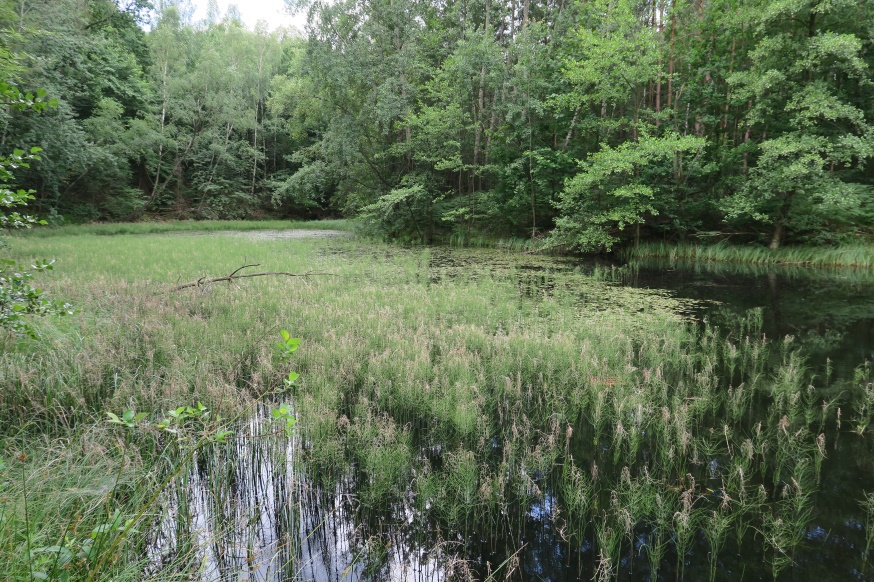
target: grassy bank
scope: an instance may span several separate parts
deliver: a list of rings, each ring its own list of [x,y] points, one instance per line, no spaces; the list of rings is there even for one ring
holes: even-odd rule
[[[97,558],[70,558],[78,579],[216,579],[221,575],[311,579],[320,571],[349,572],[362,579],[388,579],[394,568],[417,561],[452,579],[533,578],[546,562],[569,577],[611,576],[630,569],[659,578],[715,579],[717,570],[775,577],[789,568],[809,526],[838,531],[846,522],[865,523],[865,490],[855,482],[848,491],[856,514],[812,513],[829,500],[816,496],[843,412],[843,446],[869,447],[874,408],[870,370],[837,387],[806,372],[803,353],[791,342],[761,338],[757,311],[722,332],[689,321],[683,314],[689,306],[665,293],[617,287],[538,258],[470,250],[404,249],[352,240],[265,240],[236,236],[63,234],[18,238],[11,258],[58,257],[57,268],[40,280],[48,293],[77,305],[78,316],[40,322],[41,341],[6,346],[0,359],[0,450],[4,488],[0,502],[0,578],[25,579],[35,570],[62,580],[63,547],[80,552],[89,538],[100,544]],[[271,271],[322,273],[307,278],[263,277],[172,292],[172,285],[228,273],[249,262]],[[286,403],[299,421],[292,434],[277,429],[267,408]],[[289,364],[273,352],[281,328],[302,340]],[[858,549],[874,538],[874,520],[867,530],[840,531]],[[131,425],[107,423],[106,411],[146,413]],[[281,382],[291,368],[302,375],[290,389]],[[852,567],[867,568],[867,553],[856,552]],[[215,439],[218,430],[233,431],[222,443]]]
[[[22,237],[48,237],[82,235],[102,235],[109,236],[116,235],[139,234],[138,235],[196,232],[279,230],[301,229],[310,230],[330,230],[353,231],[353,223],[347,220],[338,219],[336,220],[308,221],[274,220],[263,220],[259,221],[247,220],[232,221],[228,220],[214,220],[150,221],[131,223],[97,223],[51,227],[43,227],[27,231],[19,231],[13,236]]]
[[[705,245],[646,242],[628,250],[628,259],[644,259],[655,258],[688,262],[717,262],[738,263],[754,265],[775,265],[821,267],[843,267],[861,269],[874,269],[874,245],[855,245],[832,248],[824,247],[786,247],[775,250],[756,245],[737,246],[726,244]]]

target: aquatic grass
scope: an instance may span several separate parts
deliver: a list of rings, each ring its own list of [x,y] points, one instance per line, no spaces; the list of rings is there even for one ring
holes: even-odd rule
[[[673,515],[672,522],[677,564],[677,579],[683,579],[686,565],[686,556],[691,546],[701,518],[701,510],[693,508],[696,501],[696,494],[694,478],[689,475],[690,481],[689,488],[681,492],[678,498],[679,505]]]
[[[794,562],[794,553],[796,548],[805,537],[805,529],[812,511],[812,506],[809,494],[802,490],[798,482],[793,480],[792,484],[786,484],[783,493],[783,497],[777,504],[773,513],[766,513],[763,518],[763,523],[761,532],[766,548],[770,550],[767,554],[767,559],[770,564],[772,576],[775,581],[782,571]]]
[[[566,520],[568,525],[565,535],[569,543],[575,541],[579,543],[584,540],[586,535],[590,508],[594,500],[594,486],[591,478],[574,465],[572,457],[563,468],[559,489],[564,507],[567,514]]]
[[[676,491],[670,488],[649,485],[651,504],[645,518],[648,530],[645,546],[650,570],[650,580],[659,580],[659,573],[669,546],[673,517],[672,513],[675,501]]]
[[[708,558],[710,566],[710,581],[712,582],[716,579],[718,560],[734,517],[734,513],[725,510],[728,497],[720,510],[712,510],[706,519],[704,524],[703,529],[708,545]]]
[[[870,555],[871,548],[874,543],[874,493],[870,492],[864,492],[864,496],[860,504],[865,513],[865,545],[863,553],[863,572],[867,566]]]
[[[781,265],[815,267],[847,267],[857,269],[874,269],[874,247],[867,245],[847,245],[834,248],[822,247],[786,247],[774,250],[758,245],[733,245],[727,244],[701,245],[695,244],[650,242],[641,244],[628,250],[628,258],[633,260],[653,258],[666,259],[677,262],[722,262],[758,265]]]
[[[525,252],[549,255],[556,255],[567,254],[567,249],[560,245],[548,245],[544,239],[538,238],[504,237],[497,237],[485,234],[478,234],[456,233],[445,238],[442,242],[452,247],[461,248],[486,248],[512,252]]]
[[[853,379],[855,400],[855,431],[862,436],[874,420],[874,381],[872,381],[872,365],[867,361],[864,366],[860,367],[855,370]]]
[[[621,542],[623,535],[623,529],[618,528],[618,524],[614,524],[608,515],[607,511],[601,510],[600,520],[596,520],[594,528],[598,551],[597,566],[595,577],[601,582],[606,582],[615,576],[620,557]]]

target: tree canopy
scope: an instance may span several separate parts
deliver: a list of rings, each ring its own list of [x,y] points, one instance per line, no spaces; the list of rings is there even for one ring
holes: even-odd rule
[[[155,215],[196,218],[248,218],[270,215],[312,217],[335,215],[362,216],[374,231],[389,237],[421,241],[478,235],[538,237],[582,251],[606,250],[645,237],[683,239],[707,233],[733,233],[777,247],[788,241],[827,244],[871,233],[874,225],[874,106],[872,78],[874,4],[852,0],[450,0],[288,1],[289,8],[308,12],[305,31],[247,29],[233,9],[223,16],[213,2],[204,21],[193,21],[185,3],[168,0],[1,0],[0,11],[4,53],[22,86],[44,88],[59,105],[41,115],[25,115],[9,101],[2,118],[3,144],[29,144],[42,148],[41,157],[15,176],[23,189],[37,191],[34,207],[55,221],[123,220]]]

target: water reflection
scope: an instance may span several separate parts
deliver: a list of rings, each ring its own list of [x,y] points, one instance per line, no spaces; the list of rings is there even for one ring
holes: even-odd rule
[[[318,475],[306,475],[297,459],[302,445],[299,435],[288,440],[273,432],[266,407],[241,426],[236,439],[210,446],[197,455],[192,470],[173,483],[163,501],[165,512],[149,551],[150,575],[158,574],[167,564],[185,562],[193,579],[231,581],[293,581],[332,582],[359,580],[388,580],[402,582],[439,582],[445,579],[446,565],[454,557],[439,546],[419,547],[402,526],[412,524],[417,516],[407,506],[403,523],[374,525],[361,523],[353,480],[349,476],[328,490],[318,484]]]

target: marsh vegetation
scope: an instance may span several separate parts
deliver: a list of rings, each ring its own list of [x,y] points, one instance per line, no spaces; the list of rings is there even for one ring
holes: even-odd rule
[[[56,271],[42,276],[47,293],[64,297],[79,308],[76,316],[38,321],[39,341],[7,343],[0,360],[0,456],[0,578],[130,579],[385,580],[611,580],[862,579],[871,576],[874,505],[871,451],[874,422],[874,375],[865,353],[854,351],[833,362],[846,345],[871,347],[871,313],[864,302],[825,322],[798,319],[793,335],[784,333],[795,305],[781,286],[782,313],[776,318],[773,303],[715,302],[698,286],[672,291],[657,288],[646,265],[618,267],[495,250],[387,246],[352,238],[267,240],[241,236],[168,234],[102,236],[61,232],[49,237],[17,237],[11,251],[21,263],[36,255],[64,257]],[[253,262],[280,272],[324,271],[330,275],[294,280],[267,277],[171,292],[173,285]],[[867,297],[874,284],[858,273],[853,281],[812,279],[817,286],[854,287],[849,296]],[[290,359],[275,350],[284,329],[301,342]],[[693,280],[749,277],[754,289],[757,275],[698,273]],[[763,273],[764,286],[796,275]]]

